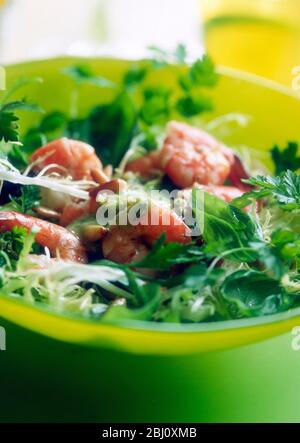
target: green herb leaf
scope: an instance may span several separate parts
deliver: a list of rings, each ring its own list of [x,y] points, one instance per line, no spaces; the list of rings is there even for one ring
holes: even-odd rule
[[[300,176],[294,172],[289,170],[279,176],[274,177],[272,176],[259,176],[243,181],[258,188],[246,193],[233,201],[234,205],[240,208],[249,205],[253,199],[256,200],[271,196],[275,201],[283,210],[290,211],[300,209]]]
[[[28,164],[26,156],[24,152],[23,147],[21,148],[20,146],[16,145],[12,145],[7,157],[10,163],[15,167],[20,170],[25,168]]]
[[[249,249],[249,242],[258,237],[257,227],[248,214],[218,198],[216,196],[205,193],[198,189],[193,189],[193,207],[199,226],[203,224],[202,236],[206,245],[206,250],[215,256],[231,250],[236,250],[226,258],[243,262],[253,261],[254,257],[253,253]]]
[[[253,252],[257,255],[257,258],[261,264],[263,264],[270,275],[274,278],[278,280],[286,273],[287,267],[279,255],[277,250],[271,244],[267,244],[262,241],[256,241],[254,242],[250,242],[249,246],[253,248]]]
[[[286,261],[294,261],[295,259],[300,257],[300,235],[298,232],[294,232],[288,229],[284,229],[280,228],[280,229],[274,231],[271,236],[271,241],[281,258]]]
[[[123,83],[126,88],[132,88],[137,86],[141,84],[145,78],[148,72],[148,67],[135,64],[133,64],[125,74],[124,76]]]
[[[141,261],[137,263],[133,263],[135,268],[143,268],[161,270],[169,270],[172,266],[181,264],[194,263],[203,260],[204,256],[203,252],[200,247],[193,245],[185,245],[177,243],[165,243],[166,236],[164,234],[156,241],[151,250],[149,254]]]
[[[19,121],[19,117],[18,117],[12,112],[2,112],[0,109],[0,141],[3,140],[6,142],[15,142],[19,141],[19,126],[17,122]]]
[[[27,235],[26,229],[22,227],[15,227],[10,231],[0,234],[0,249],[1,253],[5,253],[10,260],[10,264],[14,269],[18,260],[24,245],[24,240]],[[4,255],[0,254],[0,267],[5,266],[6,262]]]
[[[213,106],[212,99],[203,95],[204,94],[197,94],[184,96],[178,100],[176,106],[177,110],[183,117],[190,118],[200,114],[204,112],[213,111]]]
[[[162,87],[147,87],[144,92],[144,102],[141,108],[140,113],[140,117],[144,123],[145,123],[149,126],[158,125],[162,125],[166,123],[170,116],[171,111],[171,107],[170,100],[171,92],[169,89]]]
[[[294,142],[288,142],[287,146],[281,150],[276,144],[271,151],[272,158],[275,165],[275,174],[278,175],[289,170],[293,171],[297,171],[300,167],[300,156],[298,156],[299,148],[298,143]]]
[[[221,287],[221,293],[226,300],[232,304],[231,310],[235,318],[269,315],[277,313],[287,309],[292,306],[292,298],[287,295],[277,280],[269,277],[264,273],[252,270],[240,270],[228,276],[223,283]]]
[[[81,64],[82,65],[71,66],[63,69],[62,72],[67,75],[75,81],[79,85],[86,83],[106,88],[114,88],[115,84],[109,80],[101,76],[95,74],[89,65]]]
[[[26,154],[26,155],[31,154],[37,149],[44,145],[48,142],[48,138],[45,133],[41,132],[38,128],[30,128],[27,133],[26,133],[22,139],[23,146],[22,148],[22,152]]]
[[[48,134],[65,128],[67,124],[68,120],[67,115],[60,111],[55,111],[45,115],[41,121],[39,126],[38,129],[40,132]]]
[[[220,268],[209,269],[206,263],[203,262],[187,268],[180,274],[172,278],[169,278],[165,285],[169,288],[179,287],[182,288],[190,288],[198,291],[208,286],[214,286],[219,279],[224,275],[224,271]]]
[[[213,87],[217,84],[219,77],[215,70],[215,66],[212,60],[209,55],[205,55],[200,59],[196,60],[192,65],[188,72],[184,75],[180,77],[179,82],[180,86],[184,91],[189,92],[192,88],[199,87]]]
[[[186,63],[187,54],[187,50],[184,44],[179,44],[174,51],[167,51],[159,47],[153,46],[148,47],[151,54],[151,59],[153,66],[157,68],[161,68],[166,66],[170,64],[178,64],[180,65]]]
[[[212,87],[215,86],[218,80],[218,75],[215,71],[215,66],[212,60],[209,55],[204,55],[201,59],[197,60],[192,66],[190,72],[190,77],[195,85],[200,86]]]
[[[36,112],[43,112],[39,105],[33,104],[28,103],[25,99],[21,100],[15,100],[7,103],[8,98],[15,93],[18,89],[31,83],[39,82],[43,81],[39,78],[34,78],[30,79],[22,78],[13,85],[4,95],[0,104],[0,141],[3,140],[6,142],[19,142],[19,126],[17,122],[19,121],[19,117],[15,113],[15,111],[23,111],[21,110]]]
[[[95,147],[98,153],[105,163],[110,163],[114,166],[117,166],[128,148],[135,130],[137,116],[135,107],[129,95],[124,92],[117,97],[112,104],[96,107],[92,112],[90,118],[90,135],[89,139],[91,144]]]
[[[143,307],[137,308],[129,308],[125,306],[112,305],[106,312],[103,317],[103,321],[108,322],[117,322],[121,320],[132,320],[147,321],[152,320],[153,315],[157,309],[161,301],[162,295],[160,286],[155,284],[148,284],[143,286],[143,292],[145,295],[146,302]]]
[[[5,113],[19,110],[23,110],[35,112],[43,112],[42,108],[39,105],[26,102],[25,100],[17,100],[19,101],[14,101],[6,104],[2,106],[1,111],[1,112]]]
[[[39,206],[41,197],[40,192],[40,188],[37,186],[31,185],[27,185],[29,186],[23,186],[21,189],[21,196],[19,197],[10,198],[15,208],[15,210],[23,214],[26,214],[30,212],[35,208]]]
[[[278,280],[279,280],[287,273],[291,267],[296,268],[298,267],[298,262],[300,255],[300,234],[286,229],[278,229],[271,233],[271,241],[268,243],[261,241],[250,242],[250,245],[255,252],[260,263],[264,265],[269,275]]]

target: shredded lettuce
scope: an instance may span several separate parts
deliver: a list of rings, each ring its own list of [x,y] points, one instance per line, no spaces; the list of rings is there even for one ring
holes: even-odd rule
[[[70,196],[84,200],[88,200],[89,196],[88,192],[78,188],[75,181],[71,182],[54,179],[43,177],[38,176],[34,177],[27,176],[22,174],[17,170],[6,160],[0,159],[0,182],[5,181],[16,184],[27,185],[34,185],[49,189],[61,193],[66,194]]]

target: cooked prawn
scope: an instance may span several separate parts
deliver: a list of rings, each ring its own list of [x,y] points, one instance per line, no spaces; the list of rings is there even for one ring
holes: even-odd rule
[[[137,226],[121,226],[113,227],[104,239],[102,243],[102,250],[104,257],[118,263],[132,263],[140,260],[148,254],[149,248],[162,234],[166,234],[166,242],[190,243],[191,239],[191,231],[181,218],[173,211],[166,208],[162,208],[152,204],[151,207],[141,218]]]
[[[93,180],[93,170],[101,170],[104,168],[93,147],[83,142],[66,138],[61,138],[51,142],[35,151],[30,160],[35,170],[41,170],[48,166],[50,167],[49,172],[56,172],[60,173],[65,169],[66,173],[71,176],[75,180],[82,180],[80,179]]]
[[[183,123],[173,121],[168,124],[166,137],[163,146],[160,150],[132,162],[127,165],[127,170],[140,173],[144,177],[148,171],[160,169],[172,180],[174,184],[181,188],[189,188],[195,183],[206,185],[214,185],[218,186],[223,185],[226,179],[231,179],[236,186],[241,184],[241,178],[247,178],[247,174],[240,161],[233,151],[222,144],[206,132]]]
[[[130,226],[116,226],[107,234],[102,243],[102,251],[105,258],[114,262],[124,264],[128,264],[142,260],[147,254],[149,250],[145,243],[143,243],[140,232],[138,227]]]
[[[96,154],[94,148],[87,144],[82,142],[65,138],[61,138],[52,142],[38,149],[31,157],[31,162],[34,170],[42,170],[48,167],[47,172],[52,172],[63,173],[75,180],[84,180],[91,181],[91,189],[101,183],[102,185],[110,180],[103,169],[102,163]],[[45,208],[55,211],[59,214],[59,225],[66,226],[85,215],[90,213],[90,206],[95,207],[92,203],[77,200],[58,193],[54,191],[42,189],[42,199],[41,203]]]
[[[229,175],[231,163],[229,154],[219,142],[205,132],[182,123],[172,122],[168,125],[167,136],[160,154],[160,159],[162,167],[171,180],[178,186],[182,188],[191,186],[195,183],[200,183],[206,185],[222,185]]]
[[[141,233],[147,244],[151,245],[163,234],[165,234],[167,243],[174,242],[185,244],[186,243],[190,243],[191,239],[191,232],[189,228],[179,216],[172,210],[167,208],[163,208],[152,203],[150,209],[141,217],[139,227]]]
[[[16,226],[25,228],[29,232],[36,228],[38,231],[35,237],[36,242],[42,246],[48,248],[52,256],[61,258],[63,260],[86,263],[86,252],[79,239],[76,235],[64,228],[50,222],[12,211],[8,211],[6,212],[0,212],[0,233],[9,231]]]

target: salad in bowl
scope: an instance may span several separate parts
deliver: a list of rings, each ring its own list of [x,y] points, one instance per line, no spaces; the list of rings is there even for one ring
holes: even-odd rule
[[[132,63],[118,83],[95,73],[88,64],[70,65],[62,71],[72,82],[69,112],[53,111],[46,113],[38,103],[32,104],[30,99],[14,99],[28,83],[41,82],[39,78],[20,79],[1,97],[0,118],[1,155],[0,160],[0,288],[1,296],[23,300],[27,303],[47,307],[56,312],[69,313],[103,323],[116,323],[128,320],[158,323],[211,323],[272,315],[291,310],[300,306],[300,284],[298,266],[300,251],[299,217],[300,203],[300,189],[298,145],[295,140],[286,140],[286,147],[270,146],[269,155],[273,162],[273,173],[260,161],[223,142],[212,134],[217,126],[231,130],[233,125],[246,125],[248,116],[231,113],[211,120],[208,116],[214,105],[210,92],[220,77],[208,55],[187,66],[185,48],[180,45],[172,55],[152,47],[153,58],[139,63]],[[96,86],[101,91],[110,90],[110,99],[88,109],[84,115],[77,114],[84,84]],[[155,72],[171,67],[176,87],[152,83]],[[26,112],[38,113],[34,125],[22,132],[22,116]]]

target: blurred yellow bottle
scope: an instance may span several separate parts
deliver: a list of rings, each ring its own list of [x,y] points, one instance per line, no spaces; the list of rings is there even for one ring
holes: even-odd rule
[[[204,37],[207,50],[217,63],[248,71],[286,84],[291,86],[293,77],[292,71],[295,67],[300,66],[300,0],[202,0],[202,11],[204,19]]]

